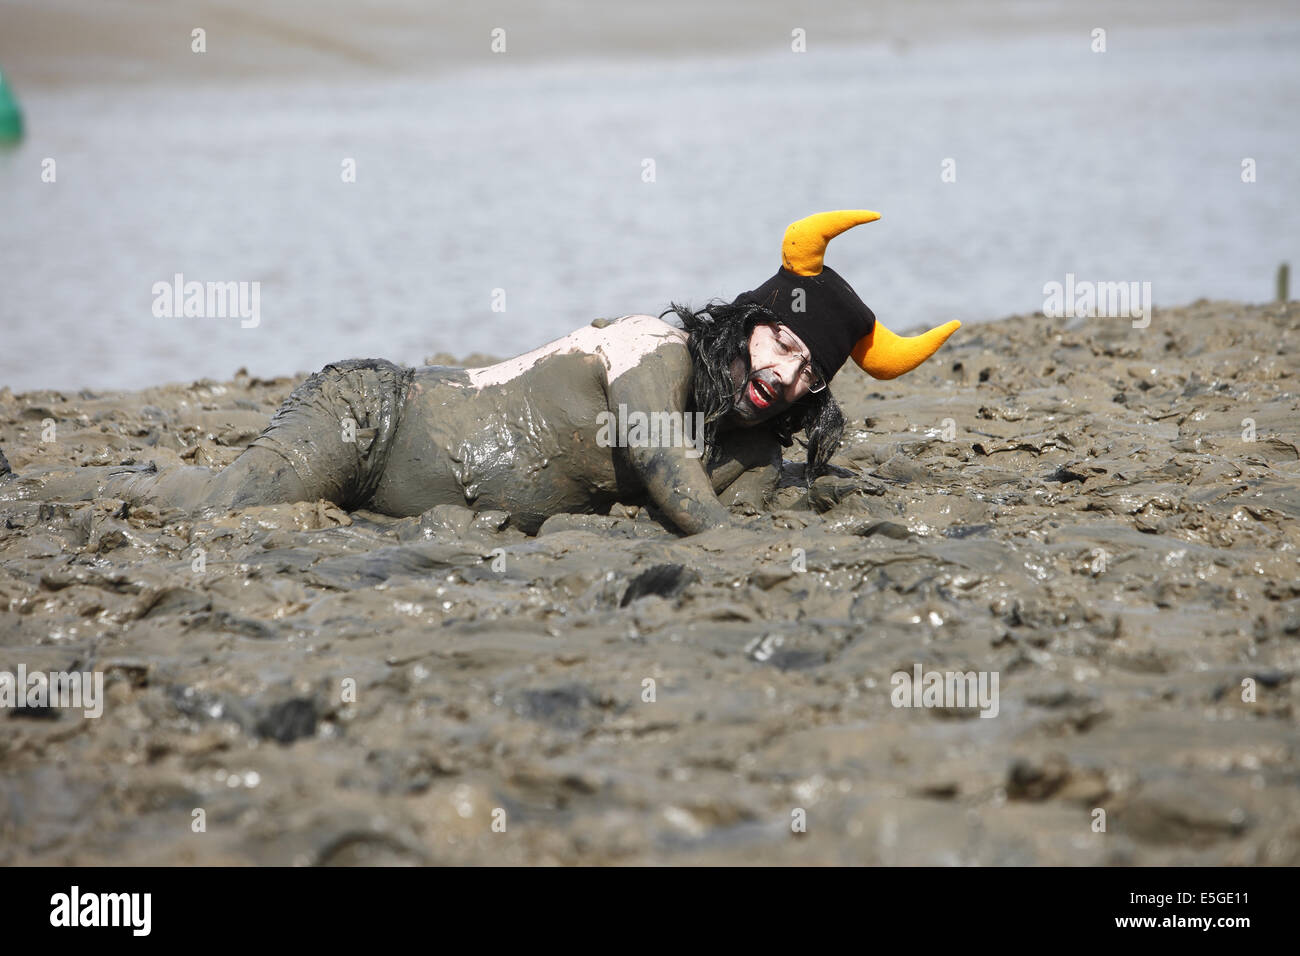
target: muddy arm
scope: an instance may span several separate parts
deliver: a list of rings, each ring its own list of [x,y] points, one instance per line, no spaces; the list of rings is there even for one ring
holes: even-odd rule
[[[709,470],[713,489],[729,503],[741,496],[751,499],[755,504],[761,503],[777,486],[781,463],[781,446],[772,434],[764,428],[729,430],[720,436],[721,453]]]
[[[776,490],[780,476],[778,470],[765,467],[748,470],[726,488],[718,497],[729,510],[742,505],[747,511],[758,512],[765,510],[771,496]]]
[[[696,447],[688,443],[658,447],[629,447],[625,449],[631,466],[644,486],[651,501],[684,533],[693,534],[731,524],[731,516],[719,500]],[[622,404],[628,412],[646,413],[666,411],[684,414],[691,380],[691,365],[686,346],[667,342],[609,383],[606,391],[611,411],[617,411]]]
[[[680,449],[628,448],[629,458],[646,488],[649,499],[680,529],[689,535],[731,524],[731,516],[712,489],[708,476],[699,460],[686,458]]]

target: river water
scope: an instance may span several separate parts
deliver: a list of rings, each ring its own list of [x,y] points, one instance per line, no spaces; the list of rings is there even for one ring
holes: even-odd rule
[[[877,208],[884,218],[836,240],[827,257],[889,326],[902,330],[951,318],[978,321],[1042,308],[1046,282],[1149,281],[1157,309],[1203,297],[1267,301],[1278,262],[1299,260],[1300,168],[1296,164],[1300,21],[1111,31],[1105,53],[1094,53],[1086,31],[869,46],[702,59],[543,63],[508,60],[428,78],[350,82],[286,78],[161,88],[145,85],[20,89],[30,132],[22,146],[0,154],[0,384],[15,388],[123,388],[230,375],[241,366],[260,377],[311,371],[339,358],[377,356],[414,364],[437,352],[514,355],[593,319],[733,296],[762,282],[776,269],[785,224],[810,212],[845,207]],[[234,316],[158,317],[153,286],[185,281],[258,283],[257,325]],[[41,181],[46,158],[54,160],[55,183]],[[1245,159],[1254,160],[1255,182],[1242,182]],[[343,182],[346,160],[355,160],[356,182]]]

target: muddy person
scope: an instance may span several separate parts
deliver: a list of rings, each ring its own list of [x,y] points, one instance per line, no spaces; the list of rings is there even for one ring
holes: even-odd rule
[[[605,513],[615,502],[650,505],[687,535],[730,525],[732,518],[718,494],[752,488],[761,495],[776,487],[782,452],[803,432],[809,481],[825,471],[842,435],[843,419],[827,385],[848,359],[876,378],[894,378],[928,359],[960,324],[954,321],[916,337],[899,337],[884,327],[844,279],[822,262],[828,241],[848,228],[880,218],[874,211],[852,210],[816,214],[791,224],[784,235],[781,269],[757,289],[695,311],[675,304],[660,317],[638,314],[588,326],[516,358],[481,368],[403,367],[385,360],[350,360],[326,366],[297,387],[239,458],[216,473],[204,467],[98,466],[3,475],[0,499],[77,500],[108,498],[206,513],[252,506],[325,499],[349,510],[365,509],[393,516],[417,515],[441,503],[508,512],[514,525],[532,534],[548,516],[566,512]],[[609,426],[636,416],[686,422],[647,441],[642,429]],[[693,435],[687,418],[702,425],[702,443]],[[671,313],[681,326],[662,320]]]

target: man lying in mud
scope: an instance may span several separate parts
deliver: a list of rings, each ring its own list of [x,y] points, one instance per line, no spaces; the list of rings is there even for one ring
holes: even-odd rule
[[[651,505],[688,535],[732,523],[718,493],[749,486],[763,494],[776,486],[783,448],[805,433],[808,480],[823,472],[840,439],[844,420],[826,385],[848,358],[877,378],[890,378],[914,368],[931,355],[960,324],[956,321],[909,339],[886,330],[843,278],[821,263],[828,240],[851,227],[880,217],[872,211],[819,213],[790,225],[784,238],[782,267],[769,281],[731,302],[693,311],[674,305],[681,328],[649,315],[630,315],[603,327],[589,326],[516,358],[483,368],[403,367],[384,360],[350,360],[327,366],[298,386],[241,456],[218,473],[202,467],[102,466],[3,476],[0,499],[75,500],[103,497],[206,513],[252,506],[324,499],[350,510],[362,508],[393,516],[413,516],[442,503],[509,512],[513,524],[532,534],[548,516],[563,512],[604,513],[616,502]],[[703,425],[702,448],[692,423]],[[647,435],[649,421],[663,425]]]

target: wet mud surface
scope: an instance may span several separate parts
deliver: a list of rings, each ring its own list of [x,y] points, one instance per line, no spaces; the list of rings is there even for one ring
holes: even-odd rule
[[[743,530],[678,538],[637,509],[550,518],[534,538],[506,526],[505,515],[445,506],[402,520],[315,503],[255,508],[201,521],[111,501],[0,505],[0,669],[102,671],[105,713],[0,711],[0,864],[778,863],[1015,864],[1300,863],[1300,766],[1296,672],[1300,662],[1300,307],[1204,302],[1158,313],[1146,330],[1116,318],[1067,323],[1030,316],[963,328],[929,364],[891,383],[845,372],[833,383],[849,423],[836,474],[802,489],[795,466],[768,510],[752,510]],[[0,443],[16,470],[55,464],[227,464],[258,433],[298,380],[241,377],[106,395],[0,392]],[[893,707],[891,674],[922,670],[997,672],[998,710]],[[41,443],[44,420],[57,423],[57,440]]]

